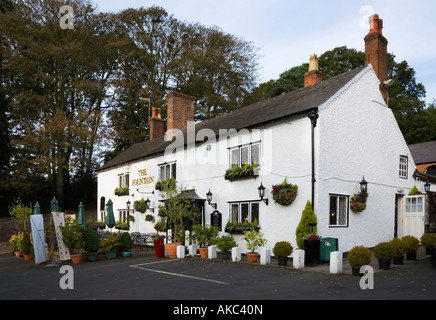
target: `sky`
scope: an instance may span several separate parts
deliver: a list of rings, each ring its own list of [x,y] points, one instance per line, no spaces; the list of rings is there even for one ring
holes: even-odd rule
[[[372,1],[340,0],[323,1],[319,0],[222,0],[218,1],[202,0],[91,0],[103,11],[117,12],[127,8],[159,6],[179,20],[210,26],[218,26],[224,31],[252,43],[258,49],[259,61],[259,83],[279,78],[280,74],[294,66],[308,62],[311,54],[319,55],[342,45],[364,52],[364,38],[369,30],[368,19],[369,15],[377,13],[383,21],[383,35],[388,39],[388,51],[396,56],[397,63],[406,60],[416,73],[416,80],[426,87],[426,102],[431,103],[436,97],[436,0],[377,0]]]

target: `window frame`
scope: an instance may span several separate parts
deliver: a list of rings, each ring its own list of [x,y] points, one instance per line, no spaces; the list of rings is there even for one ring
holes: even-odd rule
[[[247,149],[246,154],[247,152],[247,157],[248,165],[253,165],[253,146],[258,146],[258,153],[257,157],[258,162],[255,162],[258,166],[260,161],[261,155],[261,141],[255,141],[257,142],[252,142],[232,147],[229,147],[229,167],[230,169],[235,167],[236,165],[241,168],[246,163],[242,164],[242,158],[243,150]],[[236,162],[234,158],[236,154],[236,152],[234,155],[234,151],[237,151],[237,156],[238,158]]]
[[[126,173],[118,174],[118,187],[121,188],[125,188],[126,186],[130,188],[130,184],[129,181],[130,177],[129,172],[124,172]]]
[[[159,180],[162,181],[166,180],[169,178],[174,178],[176,181],[177,170],[177,166],[176,161],[171,162],[159,164],[158,163],[158,168]]]
[[[345,228],[349,227],[349,202],[350,196],[348,195],[342,194],[330,193],[329,196],[329,224],[329,228]],[[346,202],[344,207],[346,211],[345,214],[346,223],[344,224],[339,224],[339,219],[340,221],[338,209],[340,206],[340,199],[345,199]],[[332,224],[331,218],[332,214],[332,197],[336,197],[336,224]]]
[[[399,160],[399,178],[406,179],[408,178],[408,156],[402,155],[400,155]],[[402,160],[404,160],[404,163],[402,163]]]
[[[229,206],[229,219],[232,224],[235,221],[233,207],[237,207],[237,222],[244,222],[244,220],[242,220],[242,207],[243,205],[247,205],[248,210],[247,217],[247,222],[252,223],[254,222],[253,215],[253,204],[257,204],[257,217],[254,218],[257,219],[257,222],[260,227],[260,204],[261,200],[252,200],[250,201],[245,200],[241,201],[234,201],[228,202]]]

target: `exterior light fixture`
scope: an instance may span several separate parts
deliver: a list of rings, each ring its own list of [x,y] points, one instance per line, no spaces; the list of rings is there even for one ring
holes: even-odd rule
[[[261,181],[261,185],[258,188],[258,193],[261,201],[263,201],[267,206],[268,204],[268,198],[264,199],[263,199],[265,196],[265,189],[266,189],[263,185]]]
[[[362,180],[360,183],[360,188],[361,192],[365,192],[366,194],[367,190],[367,182],[364,178],[364,176]]]
[[[210,205],[215,209],[217,209],[217,204],[215,203],[211,203],[213,194],[211,193],[210,188],[209,190],[206,194],[206,198],[209,205]]]
[[[146,207],[147,209],[154,213],[154,208],[150,208],[151,202],[149,198],[147,196],[147,200],[145,201]]]
[[[424,189],[425,193],[427,193],[428,194],[430,190],[430,183],[427,181],[424,185]]]
[[[131,202],[128,200],[126,203],[127,209],[130,211]]]

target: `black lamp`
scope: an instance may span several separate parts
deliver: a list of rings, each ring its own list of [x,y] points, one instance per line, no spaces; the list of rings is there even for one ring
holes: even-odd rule
[[[126,203],[127,209],[130,210],[131,202],[128,200]]]
[[[215,203],[211,203],[213,194],[211,193],[210,188],[209,190],[206,194],[208,204],[212,206],[215,209],[217,209],[217,204]]]
[[[151,201],[150,201],[148,197],[147,196],[147,200],[145,202],[147,209],[154,213],[154,208],[150,208]]]
[[[265,196],[265,189],[266,189],[263,185],[261,181],[261,185],[258,188],[258,193],[261,201],[263,201],[267,206],[268,204],[268,198],[264,199],[263,199]]]
[[[430,189],[430,183],[427,181],[424,185],[424,187],[425,193],[429,193]]]
[[[360,188],[361,192],[365,192],[366,194],[367,190],[367,182],[364,178],[364,176],[362,180],[360,183]]]

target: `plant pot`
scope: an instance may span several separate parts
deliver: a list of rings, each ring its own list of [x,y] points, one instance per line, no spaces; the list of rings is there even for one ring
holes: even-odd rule
[[[247,259],[248,262],[251,263],[256,263],[259,255],[258,253],[248,252],[250,253],[246,253]]]
[[[159,239],[153,242],[154,246],[154,247],[156,258],[163,258],[164,256],[164,239],[162,238]]]
[[[378,259],[379,264],[379,268],[382,270],[389,270],[391,266],[391,260],[385,259]]]
[[[168,255],[168,257],[173,259],[177,258],[177,246],[182,244],[180,243],[168,243],[164,245]]]
[[[287,262],[288,258],[286,257],[277,257],[278,265],[281,266],[287,266]]]
[[[129,251],[124,251],[120,254],[124,257],[131,257],[131,254],[133,254]]]
[[[106,259],[115,259],[116,257],[116,251],[106,251],[105,256],[106,254]]]
[[[315,266],[319,264],[320,262],[320,240],[304,240],[305,252],[305,265],[310,266]]]
[[[362,277],[363,275],[364,274],[360,272],[360,268],[362,267],[353,267],[352,265],[352,276]]]
[[[19,258],[23,257],[23,253],[20,251],[16,251],[14,252],[16,257]]]
[[[208,258],[208,248],[199,248],[198,251],[199,249],[200,257],[203,258]]]
[[[24,254],[24,257],[25,261],[31,261],[32,259],[32,255],[30,254]]]
[[[409,260],[416,260],[416,257],[417,253],[415,252],[407,252],[406,255],[406,259]]]
[[[426,255],[434,255],[435,253],[435,249],[434,247],[432,248],[425,248]]]
[[[87,255],[87,259],[90,263],[91,262],[97,261],[98,257],[98,254],[96,253],[88,253]]]
[[[431,255],[433,256],[429,257],[429,262],[433,265],[431,266],[436,267],[436,257],[435,255]]]
[[[402,265],[404,260],[404,255],[399,255],[401,256],[395,256],[393,260],[393,264],[398,265]]]
[[[221,259],[224,260],[230,260],[231,258],[231,251],[223,251],[225,252],[220,252]]]
[[[73,264],[79,264],[81,261],[81,256],[83,255],[79,254],[70,254],[70,258]]]

